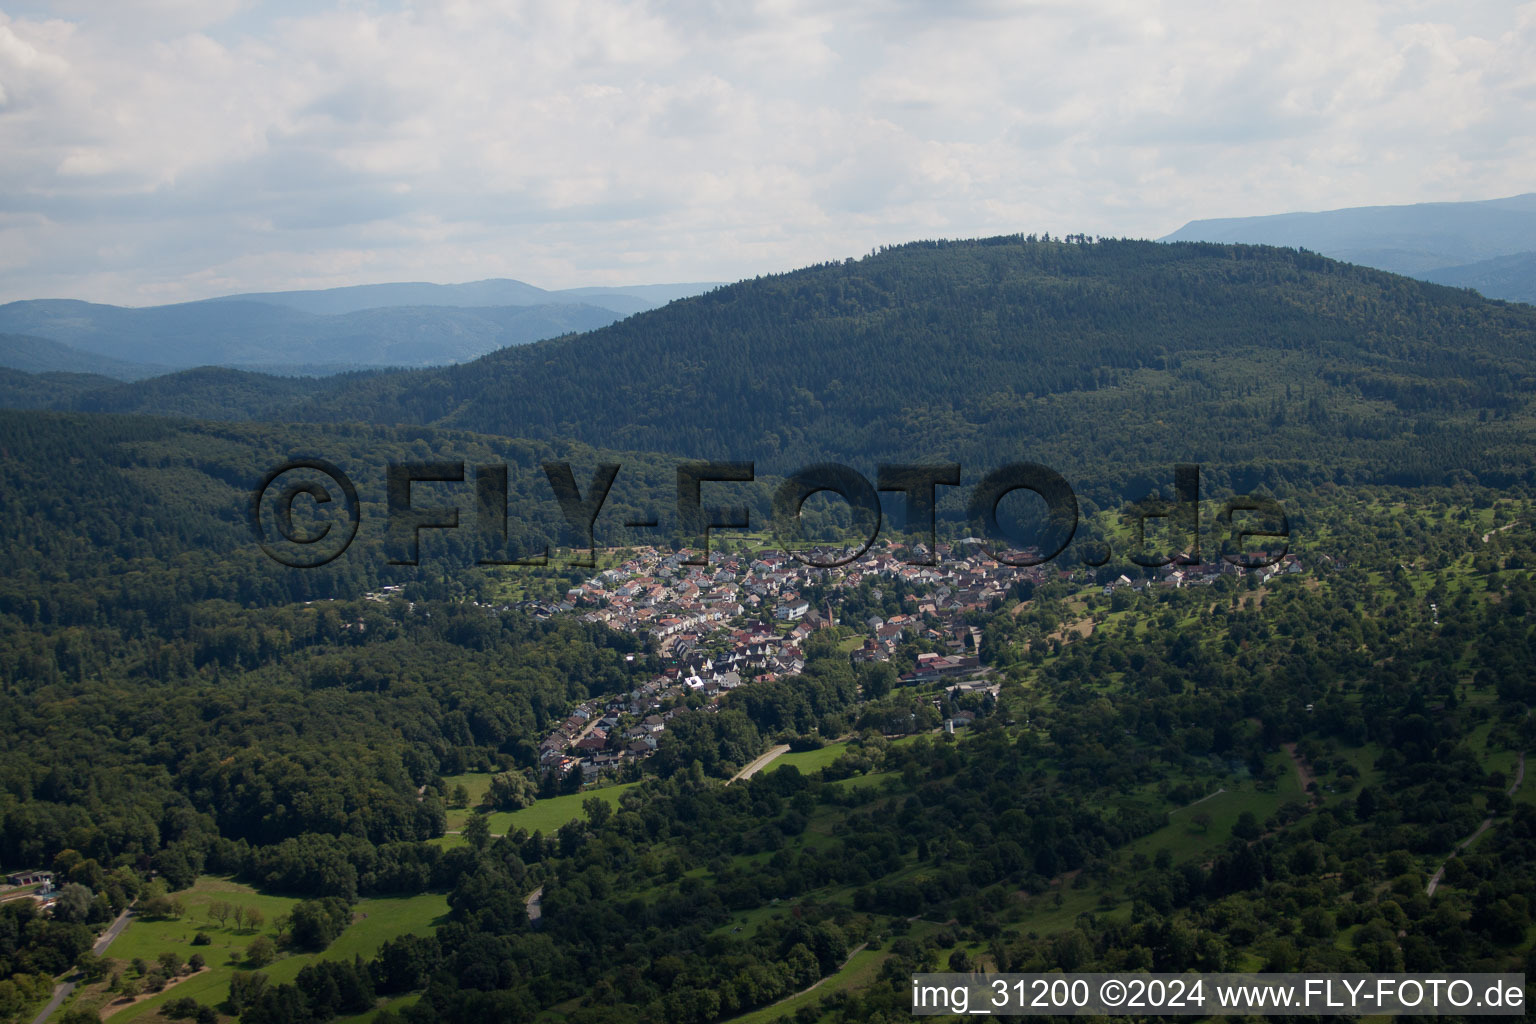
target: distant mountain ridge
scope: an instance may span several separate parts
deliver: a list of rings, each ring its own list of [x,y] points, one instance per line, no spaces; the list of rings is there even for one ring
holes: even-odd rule
[[[169,372],[169,367],[120,361],[95,353],[87,352],[52,340],[21,334],[0,334],[0,367],[32,373],[55,372],[98,375],[124,381],[133,381]]]
[[[32,339],[0,343],[0,366],[31,372],[91,372],[126,380],[200,366],[215,365],[318,375],[363,368],[436,366],[471,360],[500,348],[595,329],[679,297],[709,289],[709,284],[676,284],[617,288],[595,287],[548,291],[519,281],[500,279],[453,285],[418,283],[367,285],[335,289],[244,294],[162,306],[132,308],[64,299],[23,300],[0,305],[0,334]]]
[[[1422,275],[1426,280],[1457,287],[1471,287],[1488,296],[1536,305],[1536,251],[1500,256],[1467,265],[1437,268]]]
[[[442,365],[472,359],[496,349],[604,326],[620,318],[610,310],[583,304],[477,307],[390,307],[322,316],[272,304],[235,300],[132,309],[67,300],[30,300],[0,306],[0,331],[39,337],[120,362],[158,364],[174,369],[208,365],[241,366],[303,365],[408,366]]]
[[[317,315],[338,315],[388,307],[448,306],[466,308],[513,306],[586,305],[606,309],[625,316],[714,288],[718,283],[690,283],[616,287],[592,286],[550,291],[515,279],[490,279],[458,284],[407,282],[349,286],[325,289],[233,294],[200,301],[207,303],[230,302],[253,302],[281,306]]]
[[[231,419],[423,425],[507,437],[574,440],[597,448],[755,461],[760,473],[780,473],[817,461],[846,461],[869,471],[879,462],[961,462],[967,475],[1019,460],[1045,463],[1081,483],[1095,502],[1161,485],[1175,462],[1200,462],[1239,491],[1290,480],[1402,483],[1536,480],[1529,464],[1528,385],[1536,371],[1536,309],[1289,249],[1225,244],[1105,240],[1091,243],[1012,237],[911,243],[864,257],[741,282],[582,334],[499,350],[471,363],[427,369],[349,374],[311,382],[222,370],[195,371],[82,392],[77,381],[56,381],[53,408]]]
[[[1489,297],[1536,303],[1536,192],[1511,197],[1481,201],[1345,208],[1320,212],[1299,212],[1253,217],[1194,220],[1159,241],[1199,241],[1273,245],[1308,249],[1336,259],[1455,286],[1475,288]]]

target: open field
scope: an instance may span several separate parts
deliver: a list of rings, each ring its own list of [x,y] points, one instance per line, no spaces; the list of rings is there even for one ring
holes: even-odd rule
[[[112,1013],[110,1020],[123,1023],[154,1017],[157,1008],[172,999],[190,997],[203,1004],[216,1006],[228,998],[230,976],[240,968],[245,949],[259,933],[275,939],[274,919],[289,912],[298,900],[261,894],[249,887],[226,879],[204,876],[191,889],[175,894],[187,911],[180,920],[134,920],[110,950],[111,958],[125,965],[136,957],[151,962],[162,952],[175,951],[183,960],[201,952],[209,968],[170,987],[166,991]],[[406,933],[428,934],[447,912],[446,897],[438,893],[405,898],[360,900],[354,908],[354,922],[321,954],[285,954],[264,970],[274,983],[292,981],[305,965],[321,959],[371,958],[385,941]],[[207,918],[207,907],[215,901],[260,908],[266,919],[260,931],[236,929],[232,922],[222,927]],[[81,992],[71,1006],[109,1010],[107,994],[98,985]],[[209,946],[193,947],[190,940],[201,930],[213,940]]]
[[[444,802],[448,803],[449,795],[458,786],[462,784],[469,794],[467,805],[463,807],[449,807],[446,812],[446,828],[451,831],[459,830],[475,808],[484,801],[489,788],[492,774],[484,772],[474,772],[445,777],[444,782],[446,789],[442,795]]]
[[[791,751],[780,756],[765,770],[769,772],[775,771],[787,765],[793,765],[803,774],[812,774],[831,764],[841,756],[847,747],[847,742],[834,742],[815,750],[796,752]]]
[[[595,796],[605,800],[616,808],[623,793],[635,787],[639,783],[625,783],[536,801],[533,805],[514,812],[498,812],[488,815],[491,832],[496,835],[507,834],[523,829],[530,833],[540,831],[548,837],[566,823],[583,817],[582,803]]]

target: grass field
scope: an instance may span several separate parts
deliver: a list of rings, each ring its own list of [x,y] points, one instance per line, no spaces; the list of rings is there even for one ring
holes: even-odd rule
[[[901,778],[900,773],[892,771],[874,772],[864,775],[854,776],[834,782],[833,785],[838,785],[847,788],[854,789],[879,786],[888,780]]]
[[[461,808],[449,808],[446,813],[447,828],[451,831],[460,830],[474,808],[483,802],[489,789],[491,778],[491,773],[476,772],[445,777],[444,782],[446,789],[442,795],[445,802],[456,786],[463,785],[469,794],[468,806]]]
[[[489,815],[490,830],[494,835],[509,834],[523,828],[529,832],[540,831],[547,836],[555,832],[563,825],[583,817],[582,802],[595,796],[604,799],[616,808],[623,793],[635,787],[639,783],[627,783],[536,801],[533,805],[514,812],[499,812]]]
[[[188,911],[179,921],[134,920],[108,951],[111,958],[127,963],[137,956],[151,962],[163,951],[175,951],[184,961],[194,953],[202,953],[209,969],[169,987],[165,992],[115,1012],[109,1019],[114,1022],[155,1019],[155,1009],[174,998],[189,997],[207,1005],[218,1005],[228,998],[230,976],[238,968],[245,949],[258,933],[275,937],[274,919],[289,912],[297,900],[260,894],[249,887],[224,879],[204,876],[190,890],[175,894]],[[264,971],[276,983],[292,981],[306,964],[322,959],[371,958],[386,940],[408,933],[427,934],[447,911],[446,897],[440,894],[427,894],[406,898],[361,900],[356,904],[353,922],[329,948],[320,954],[295,954],[282,956]],[[216,900],[260,908],[267,919],[260,932],[237,930],[232,922],[223,928],[207,919],[207,906]],[[105,992],[87,990],[71,1006],[104,1009],[107,998]],[[199,930],[213,938],[211,946],[193,947],[190,941]]]
[[[397,1012],[415,1003],[420,997],[419,992],[389,999],[374,1009],[358,1015],[332,1019],[332,1024],[371,1024],[378,1012],[384,1009]]]
[[[829,743],[820,749],[800,752],[789,752],[782,755],[769,765],[764,771],[771,772],[792,764],[803,774],[810,774],[818,771],[837,760],[846,749],[846,742]]]
[[[812,989],[789,997],[779,1002],[731,1019],[731,1024],[765,1024],[791,1017],[803,1006],[814,1004],[837,991],[852,990],[864,987],[874,980],[884,960],[889,956],[889,952],[864,949],[855,953],[841,969],[823,979]]]
[[[1152,857],[1159,849],[1168,849],[1176,862],[1197,859],[1203,861],[1229,841],[1232,827],[1244,811],[1251,811],[1260,825],[1286,802],[1307,800],[1288,755],[1282,753],[1269,757],[1267,764],[1285,769],[1271,793],[1259,790],[1252,779],[1233,780],[1226,783],[1224,792],[1170,812],[1168,825],[1127,845],[1124,849],[1129,856],[1140,852]],[[1209,824],[1203,827],[1194,820],[1196,815],[1209,815]]]

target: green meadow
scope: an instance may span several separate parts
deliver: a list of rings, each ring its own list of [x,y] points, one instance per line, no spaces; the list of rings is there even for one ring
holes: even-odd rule
[[[596,796],[616,808],[623,793],[635,787],[639,783],[624,783],[586,791],[539,800],[528,807],[512,812],[496,812],[488,815],[491,833],[495,835],[511,834],[521,829],[531,833],[539,831],[548,836],[567,823],[583,817],[582,803]]]
[[[163,952],[174,951],[183,961],[200,952],[207,964],[206,970],[180,981],[156,995],[112,1012],[109,997],[98,985],[82,992],[71,1005],[108,1012],[115,1023],[154,1018],[158,1008],[172,999],[188,997],[214,1007],[228,999],[230,976],[241,967],[245,950],[258,934],[276,940],[275,920],[288,913],[299,900],[261,894],[250,887],[222,878],[204,876],[190,889],[174,894],[186,911],[180,919],[134,919],[108,951],[108,956],[125,967],[136,957],[151,963]],[[360,900],[354,907],[353,921],[329,948],[319,954],[283,954],[263,971],[274,983],[291,982],[305,965],[324,959],[371,958],[386,941],[406,933],[429,934],[447,913],[446,897],[441,894],[424,894],[410,897]],[[208,906],[216,901],[258,908],[266,918],[259,931],[234,927],[232,919],[224,927],[208,918]],[[193,947],[192,940],[199,931],[211,937],[211,945]]]

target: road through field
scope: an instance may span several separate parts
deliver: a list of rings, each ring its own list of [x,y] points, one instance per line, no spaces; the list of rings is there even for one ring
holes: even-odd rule
[[[743,768],[731,778],[727,784],[743,779],[749,778],[760,771],[775,759],[787,752],[791,749],[786,745],[781,744],[773,747]]]

